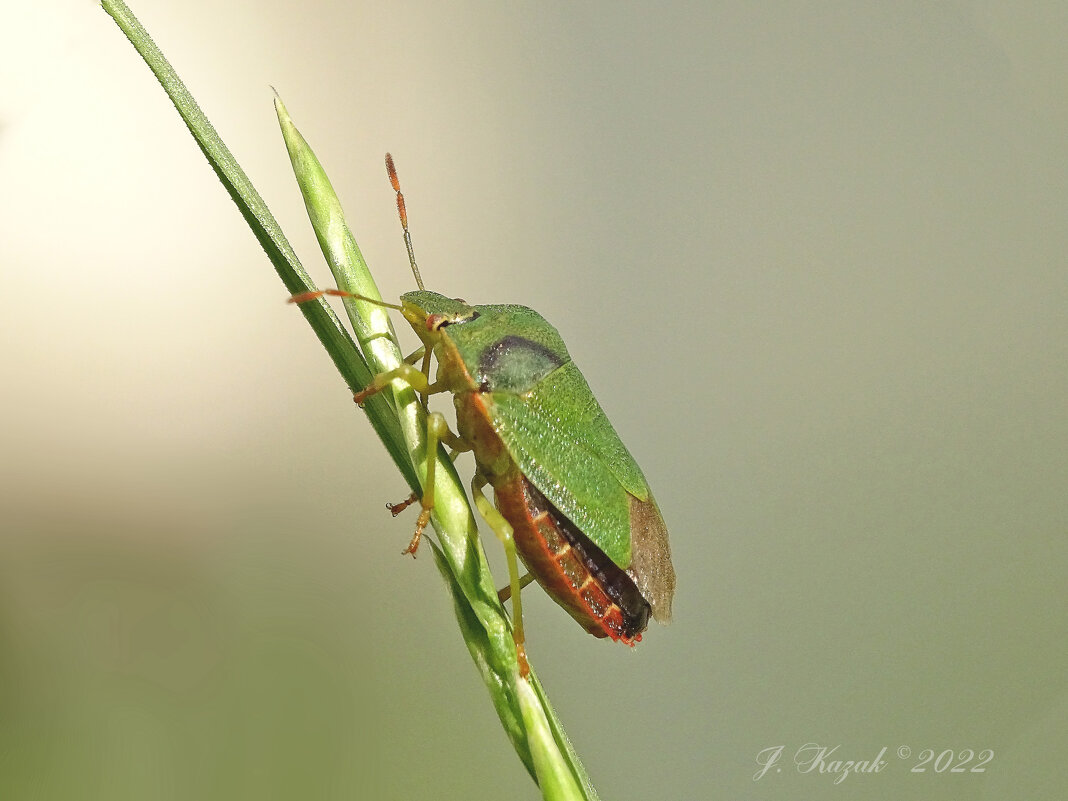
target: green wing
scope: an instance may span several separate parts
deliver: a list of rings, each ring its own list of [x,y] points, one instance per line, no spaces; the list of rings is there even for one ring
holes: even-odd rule
[[[648,486],[640,469],[619,438],[574,362],[568,362],[541,380],[532,391],[522,396],[503,393],[491,393],[496,431],[514,460],[531,483],[620,567],[629,568],[631,561],[630,495],[644,501],[650,498]]]

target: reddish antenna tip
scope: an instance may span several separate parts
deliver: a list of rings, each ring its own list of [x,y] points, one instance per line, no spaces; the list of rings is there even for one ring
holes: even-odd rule
[[[394,191],[400,192],[399,181],[391,154],[387,152],[385,156],[385,162],[388,175]]]
[[[391,154],[387,152],[385,156],[385,163],[390,181],[396,194],[396,201],[398,213],[402,226],[404,239],[414,277],[420,290],[425,289],[415,259],[410,233],[408,229],[408,223],[404,198],[400,188],[399,180]]]

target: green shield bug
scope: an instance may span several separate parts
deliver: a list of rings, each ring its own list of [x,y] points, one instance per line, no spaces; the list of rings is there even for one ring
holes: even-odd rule
[[[618,436],[568,352],[559,333],[537,312],[519,305],[471,305],[424,289],[414,256],[403,197],[390,155],[385,162],[396,196],[408,254],[419,289],[402,295],[399,309],[426,348],[421,370],[409,364],[379,376],[355,399],[360,402],[400,377],[422,394],[451,393],[456,411],[456,434],[451,433],[441,413],[429,414],[428,448],[436,449],[439,441],[458,451],[473,451],[477,470],[471,486],[477,508],[505,547],[511,580],[501,599],[512,597],[515,638],[523,666],[525,657],[516,552],[546,592],[591,634],[632,645],[640,639],[650,617],[664,623],[670,619],[675,580],[666,527],[643,473]],[[414,553],[433,504],[433,475],[428,475],[415,537],[406,551]],[[353,296],[337,289],[296,295],[292,300],[299,303],[323,295]],[[495,509],[481,492],[487,483],[494,488]],[[438,363],[436,381],[428,377],[431,353]]]

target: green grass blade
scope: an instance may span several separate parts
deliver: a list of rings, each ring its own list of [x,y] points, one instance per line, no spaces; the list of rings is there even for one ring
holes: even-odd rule
[[[431,542],[436,564],[453,597],[455,613],[470,654],[491,693],[501,722],[518,755],[532,777],[537,780],[536,770],[527,739],[526,730],[517,697],[512,691],[516,684],[507,680],[507,672],[502,674],[499,663],[485,630],[452,573],[449,563],[435,543]]]
[[[519,702],[532,753],[539,785],[546,801],[569,801],[583,798],[582,792],[570,767],[559,752],[546,712],[538,693],[530,682],[518,682]]]
[[[339,288],[378,300],[382,297],[357,243],[346,221],[341,204],[326,173],[314,152],[293,123],[280,97],[276,95],[274,103],[279,123],[298,185],[303,196],[312,226],[326,261],[335,277]],[[343,302],[359,343],[372,370],[381,372],[399,364],[401,355],[387,308],[346,297]]]

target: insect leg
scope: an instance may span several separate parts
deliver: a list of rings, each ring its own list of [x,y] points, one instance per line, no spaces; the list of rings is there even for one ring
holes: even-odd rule
[[[424,375],[429,377],[430,373],[430,364],[432,352],[429,348],[423,348],[421,371]],[[428,402],[428,393],[420,393],[420,401],[425,413],[429,413]]]
[[[510,590],[513,612],[513,636],[516,646],[520,675],[525,678],[530,671],[526,656],[520,592],[521,588],[516,551],[513,538],[513,528],[494,506],[489,502],[482,490],[488,482],[485,476],[476,473],[471,484],[475,505],[483,518],[493,531],[504,547],[509,572]]]
[[[411,385],[415,391],[423,395],[432,394],[436,388],[431,385],[425,373],[410,364],[403,363],[393,370],[376,375],[368,386],[353,396],[356,403],[362,405],[367,398],[385,389],[394,379],[402,379]]]
[[[441,437],[441,441],[452,448],[449,454],[449,459],[454,462],[459,454],[470,450],[472,446],[464,442],[456,435],[447,430],[447,436]],[[397,517],[411,505],[419,500],[419,494],[413,491],[404,501],[396,503],[387,503],[386,507],[391,513],[392,517]],[[449,444],[451,441],[455,441],[455,447]],[[523,583],[524,587],[530,581],[528,580]]]
[[[410,354],[404,357],[403,362],[410,365],[414,365],[418,360],[422,362],[420,370],[425,376],[429,376],[430,363],[432,352],[424,346],[422,346]],[[429,393],[420,392],[420,402],[425,412],[429,414],[427,398]]]
[[[419,546],[423,531],[429,522],[434,503],[434,487],[435,483],[438,443],[444,440],[459,439],[449,431],[447,423],[442,413],[434,412],[428,416],[427,423],[426,456],[426,472],[423,495],[420,501],[422,510],[417,521],[414,535],[402,554],[410,554],[414,557]]]
[[[404,501],[397,503],[386,503],[386,508],[390,511],[392,516],[395,517],[402,513],[408,507],[419,499],[418,493],[412,492]]]
[[[513,592],[510,584],[502,588],[498,593],[499,602],[503,603],[511,597],[512,593]],[[520,588],[521,590],[527,586],[535,580],[533,574],[528,571],[520,580]]]
[[[425,347],[421,346],[410,354],[404,357],[403,362],[414,365],[416,361],[424,358],[427,352]],[[427,374],[427,370],[425,369],[421,371],[425,374]]]

